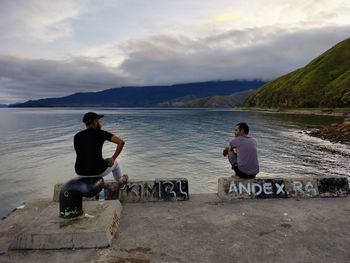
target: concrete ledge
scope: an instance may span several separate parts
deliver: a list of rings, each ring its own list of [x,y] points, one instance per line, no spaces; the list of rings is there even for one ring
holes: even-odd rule
[[[192,194],[189,201],[177,203],[171,202],[153,202],[126,204],[123,208],[120,226],[110,248],[104,249],[86,249],[34,250],[29,251],[15,250],[7,251],[8,245],[21,230],[21,226],[26,224],[30,218],[26,213],[28,207],[32,210],[42,211],[49,205],[51,200],[36,201],[34,206],[30,206],[27,201],[25,208],[16,210],[4,220],[0,220],[0,262],[24,262],[28,263],[47,262],[140,262],[201,262],[205,263],[214,262],[226,263],[239,262],[348,262],[350,257],[349,245],[350,241],[350,226],[349,222],[350,210],[349,198],[305,198],[297,201],[292,198],[280,199],[222,201],[214,194]]]
[[[297,198],[320,197],[346,197],[349,193],[349,185],[347,177],[323,177],[310,176],[306,177],[281,177],[277,178],[265,177],[258,177],[254,179],[237,179],[230,177],[223,177],[218,179],[218,197],[223,200],[244,199],[249,199],[284,198],[293,197]]]
[[[35,204],[26,206],[26,216],[31,219],[23,223],[23,229],[19,235],[18,234],[8,248],[11,250],[34,249],[44,249],[91,248],[97,248],[108,247],[111,243],[117,231],[119,225],[122,207],[119,201],[107,201],[100,203],[96,202],[88,202],[84,203],[84,215],[80,217],[72,219],[63,219],[58,217],[58,203],[51,203],[41,211],[35,210]]]
[[[184,178],[174,178],[170,179],[156,179],[153,181],[146,181],[130,180],[128,184],[124,188],[119,190],[119,200],[122,202],[137,202],[160,201],[184,201],[189,200],[188,180]]]
[[[172,178],[170,179],[140,180],[130,180],[123,189],[119,189],[118,184],[114,181],[105,181],[104,189],[105,193],[105,200],[116,200],[118,199],[122,202],[135,202],[158,201],[184,201],[189,199],[189,193],[188,180],[184,178]],[[54,187],[53,201],[58,203],[59,199],[59,194],[63,184],[56,184]],[[98,195],[90,198],[83,197],[83,201],[94,201],[98,200]]]
[[[348,178],[344,177],[321,177],[317,179],[317,184],[319,191],[319,195],[322,197],[336,197],[347,196],[349,193],[349,185]]]

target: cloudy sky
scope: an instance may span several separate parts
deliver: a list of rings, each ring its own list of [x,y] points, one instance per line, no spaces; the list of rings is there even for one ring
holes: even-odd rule
[[[49,0],[0,0],[0,103],[11,103],[40,98],[62,96],[77,92],[94,91],[129,85],[158,85],[214,80],[255,79],[270,80],[304,65],[314,58],[340,41],[350,37],[350,0],[197,0],[70,0],[53,1]]]

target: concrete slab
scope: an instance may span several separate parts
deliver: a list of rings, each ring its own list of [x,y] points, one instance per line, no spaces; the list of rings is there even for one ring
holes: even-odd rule
[[[349,192],[349,183],[347,178],[343,177],[332,177],[329,176],[325,177],[321,177],[317,178],[317,182],[320,195],[320,196],[325,197],[341,197],[348,196]]]
[[[189,199],[189,191],[188,180],[184,178],[170,178],[163,179],[159,178],[154,180],[144,180],[140,179],[136,180],[131,179],[126,185],[123,189],[119,189],[118,184],[114,181],[105,181],[104,192],[105,190],[105,200],[114,200],[118,199],[122,202],[141,202],[164,201],[185,201]],[[53,201],[58,203],[60,189],[62,188],[63,184],[56,184],[54,187]],[[82,201],[94,201],[98,199],[97,195],[96,197],[88,198],[84,197]]]
[[[110,247],[99,249],[28,250],[13,250],[0,252],[0,262],[8,263],[17,262],[26,262],[30,263],[45,262],[55,263],[64,262],[151,262],[219,262],[223,263],[242,262],[347,262],[350,257],[350,238],[349,234],[350,198],[264,199],[234,200],[230,202],[223,202],[214,194],[191,194],[191,199],[186,202],[161,202],[127,203],[123,204],[123,212],[117,235]],[[26,212],[21,209],[12,214],[5,220],[0,220],[0,248],[6,246],[21,229],[31,214]],[[40,210],[45,208],[49,202],[36,202],[35,209]]]
[[[288,197],[301,198],[315,197],[319,196],[319,193],[317,185],[317,177],[315,176],[309,176],[305,177],[288,177],[288,178],[284,180]]]
[[[93,248],[106,247],[110,245],[119,225],[122,207],[119,201],[114,201],[105,201],[104,203],[94,202],[86,202],[83,204],[84,210],[84,215],[80,217],[71,219],[63,219],[58,217],[58,203],[51,202],[41,210],[37,209],[35,202],[26,204],[25,208],[17,212],[26,214],[26,221],[22,222],[22,231],[18,234],[8,248],[13,250],[22,249],[51,249],[74,248]],[[12,220],[10,215],[6,220]]]
[[[143,202],[166,201],[187,201],[189,198],[189,193],[188,180],[184,178],[173,178],[169,179],[142,180],[129,180],[125,187],[119,190],[119,199],[122,203],[133,202]]]
[[[269,178],[271,177],[264,178],[264,177],[253,179],[238,179],[230,177],[223,178],[218,178],[218,196],[223,200],[246,199],[257,198],[257,199],[280,198],[287,198],[287,192],[285,188],[284,180],[279,178]]]
[[[279,178],[263,177],[258,177],[254,179],[240,179],[232,177],[222,177],[218,179],[218,195],[222,200],[251,199],[287,198],[288,197],[300,198],[319,197],[345,197],[349,195],[349,187],[348,178],[335,176],[331,177],[315,177],[311,176],[299,177],[292,177],[284,176]]]
[[[317,198],[302,199],[298,201],[294,199],[236,200],[229,202],[223,202],[214,195],[192,195],[190,200],[186,202],[129,203],[123,204],[123,214],[117,239],[98,262],[199,262],[203,263],[216,262],[226,263],[233,262],[347,262],[350,257],[349,243],[350,241],[349,230],[350,203],[348,198],[335,198],[331,199]]]

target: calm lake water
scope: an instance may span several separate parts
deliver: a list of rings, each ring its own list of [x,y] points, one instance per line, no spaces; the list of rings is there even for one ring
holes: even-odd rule
[[[128,174],[130,178],[144,179],[184,177],[189,180],[190,193],[217,192],[217,178],[234,174],[227,161],[222,155],[222,150],[228,143],[233,133],[234,124],[241,121],[247,122],[251,129],[250,134],[257,139],[261,173],[271,175],[348,175],[350,168],[350,146],[334,144],[310,137],[300,132],[336,122],[341,122],[342,118],[319,116],[291,115],[249,112],[227,109],[123,109],[105,108],[93,109],[71,108],[11,109],[0,109],[0,196],[1,200],[0,217],[4,216],[23,201],[35,198],[48,198],[52,196],[54,184],[66,181],[75,176],[74,168],[75,156],[73,145],[73,135],[84,128],[81,118],[85,112],[92,110],[106,115],[102,120],[103,128],[123,138],[126,142],[125,148],[118,158],[123,173]],[[103,152],[106,158],[113,154],[115,146],[107,141]],[[113,179],[110,174],[106,179]]]

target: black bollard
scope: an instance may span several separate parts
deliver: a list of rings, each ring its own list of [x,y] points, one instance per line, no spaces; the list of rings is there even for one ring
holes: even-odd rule
[[[98,194],[102,190],[104,186],[104,182],[103,178],[76,178],[67,182],[62,188],[60,192],[59,199],[59,206],[60,212],[59,216],[65,219],[71,218],[79,216],[83,214],[82,197],[92,197]]]

